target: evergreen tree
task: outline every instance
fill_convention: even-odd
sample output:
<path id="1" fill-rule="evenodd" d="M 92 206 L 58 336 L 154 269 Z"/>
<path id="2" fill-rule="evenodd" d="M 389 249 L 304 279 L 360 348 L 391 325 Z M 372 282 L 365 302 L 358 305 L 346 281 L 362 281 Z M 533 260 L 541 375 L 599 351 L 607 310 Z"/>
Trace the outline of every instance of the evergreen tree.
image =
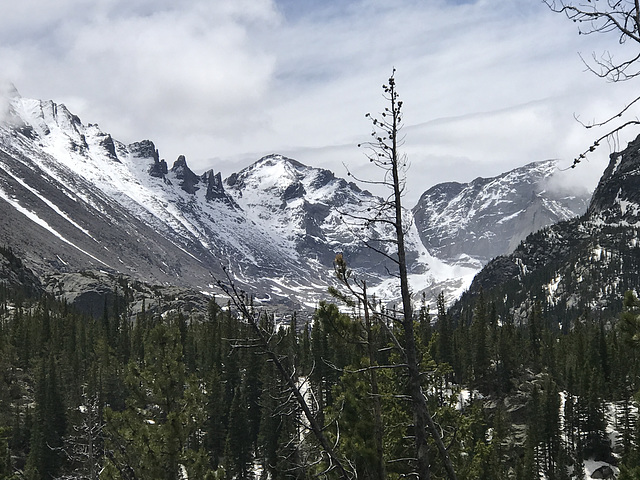
<path id="1" fill-rule="evenodd" d="M 130 363 L 127 379 L 129 393 L 126 410 L 117 411 L 107 408 L 105 413 L 107 425 L 106 429 L 107 463 L 102 478 L 111 479 L 129 478 L 131 474 L 138 478 L 150 478 L 172 480 L 180 478 L 182 468 L 192 475 L 204 475 L 208 471 L 206 456 L 198 439 L 204 426 L 205 401 L 200 384 L 195 378 L 187 378 L 182 354 L 179 329 L 160 323 L 151 329 L 144 347 L 144 359 L 141 364 Z"/>
<path id="2" fill-rule="evenodd" d="M 623 304 L 624 308 L 620 318 L 620 329 L 624 339 L 628 344 L 636 347 L 640 346 L 640 301 L 635 295 L 633 291 L 626 291 Z"/>
<path id="3" fill-rule="evenodd" d="M 0 480 L 6 480 L 10 479 L 13 471 L 12 465 L 11 454 L 11 450 L 9 445 L 9 441 L 10 435 L 7 427 L 0 427 Z"/>
<path id="4" fill-rule="evenodd" d="M 224 453 L 225 444 L 227 435 L 227 409 L 224 403 L 224 389 L 219 374 L 215 369 L 207 374 L 206 389 L 206 418 L 204 427 L 205 437 L 205 441 L 204 445 L 209 453 L 211 463 L 214 469 L 218 468 L 221 459 Z"/>
<path id="5" fill-rule="evenodd" d="M 228 431 L 225 448 L 225 469 L 230 478 L 241 480 L 253 478 L 250 467 L 252 459 L 252 447 L 253 443 L 250 435 L 248 414 L 246 396 L 243 390 L 240 386 L 236 388 L 229 415 Z"/>
<path id="6" fill-rule="evenodd" d="M 446 308 L 444 295 L 441 291 L 437 298 L 437 323 L 438 343 L 437 354 L 436 358 L 439 362 L 446 363 L 453 366 L 454 364 L 453 353 L 451 321 L 447 313 Z"/>
<path id="7" fill-rule="evenodd" d="M 488 322 L 487 315 L 487 307 L 482 291 L 476 302 L 476 306 L 474 310 L 473 319 L 471 327 L 471 340 L 473 347 L 473 353 L 472 358 L 474 385 L 477 388 L 486 386 L 486 378 L 488 374 L 490 360 L 487 345 Z"/>
<path id="8" fill-rule="evenodd" d="M 27 461 L 26 471 L 31 479 L 54 479 L 63 464 L 64 458 L 61 448 L 66 429 L 66 421 L 65 406 L 58 385 L 57 372 L 53 355 L 49 354 L 48 357 L 42 359 L 39 368 L 39 374 L 35 394 L 36 406 L 34 415 L 35 419 L 31 435 L 29 455 Z"/>

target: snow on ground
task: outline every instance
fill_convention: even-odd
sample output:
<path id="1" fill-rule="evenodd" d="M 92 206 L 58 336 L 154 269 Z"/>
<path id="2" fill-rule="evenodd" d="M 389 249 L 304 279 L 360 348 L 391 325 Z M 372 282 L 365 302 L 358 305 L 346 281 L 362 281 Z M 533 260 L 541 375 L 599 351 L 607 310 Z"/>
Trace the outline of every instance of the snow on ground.
<path id="1" fill-rule="evenodd" d="M 418 252 L 417 269 L 419 273 L 409 273 L 408 278 L 411 289 L 415 297 L 419 297 L 421 291 L 426 291 L 430 293 L 426 299 L 429 306 L 435 305 L 437 295 L 442 291 L 445 295 L 445 299 L 448 304 L 459 297 L 469 287 L 473 279 L 482 267 L 481 263 L 470 258 L 466 259 L 460 264 L 446 262 L 430 254 L 421 242 L 415 225 L 411 225 L 407 235 L 407 245 L 411 245 L 411 250 Z M 399 281 L 393 277 L 385 280 L 371 289 L 371 292 L 384 301 L 391 301 L 400 297 L 400 288 Z"/>
<path id="2" fill-rule="evenodd" d="M 619 469 L 616 467 L 609 464 L 605 462 L 592 460 L 584 460 L 584 464 L 586 479 L 589 480 L 593 478 L 592 476 L 595 471 L 599 468 L 604 466 L 608 466 L 612 468 L 614 472 L 615 477 L 617 477 L 619 473 Z"/>

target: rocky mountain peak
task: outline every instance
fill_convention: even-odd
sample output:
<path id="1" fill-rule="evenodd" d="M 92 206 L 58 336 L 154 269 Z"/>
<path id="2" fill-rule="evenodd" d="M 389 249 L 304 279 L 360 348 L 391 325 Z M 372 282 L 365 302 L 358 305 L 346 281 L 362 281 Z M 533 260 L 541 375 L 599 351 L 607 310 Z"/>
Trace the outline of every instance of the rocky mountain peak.
<path id="1" fill-rule="evenodd" d="M 207 171 L 201 176 L 201 180 L 207 185 L 205 197 L 207 201 L 221 201 L 234 208 L 239 208 L 236 202 L 226 193 L 220 171 L 216 174 L 212 169 Z"/>
<path id="2" fill-rule="evenodd" d="M 180 185 L 181 188 L 188 193 L 193 194 L 199 189 L 198 184 L 200 179 L 188 166 L 184 155 L 180 155 L 173 165 L 171 171 L 177 179 L 181 180 Z"/>
<path id="3" fill-rule="evenodd" d="M 533 162 L 495 177 L 485 178 L 480 177 L 467 184 L 452 182 L 436 185 L 423 194 L 413 211 L 421 240 L 427 249 L 440 258 L 455 261 L 462 256 L 469 255 L 485 263 L 494 257 L 510 252 L 530 233 L 543 227 L 572 217 L 585 211 L 588 199 L 586 194 L 571 196 L 547 189 L 547 183 L 556 170 L 555 161 Z"/>
<path id="4" fill-rule="evenodd" d="M 133 158 L 150 159 L 154 159 L 155 161 L 159 161 L 159 153 L 154 144 L 151 140 L 141 140 L 143 141 L 133 143 L 128 145 L 128 149 Z"/>
<path id="5" fill-rule="evenodd" d="M 284 156 L 280 154 L 270 154 L 260 159 L 251 166 L 258 168 L 263 166 L 272 167 L 279 165 L 283 165 L 291 171 L 291 167 L 295 170 L 302 170 L 310 168 L 298 161 Z"/>
<path id="6" fill-rule="evenodd" d="M 270 210 L 286 208 L 290 202 L 304 199 L 307 192 L 305 186 L 309 177 L 316 169 L 308 167 L 297 161 L 278 154 L 273 154 L 261 158 L 253 164 L 230 176 L 225 182 L 230 191 L 234 192 L 237 197 L 244 198 L 245 207 L 250 207 L 258 202 L 262 202 L 266 198 L 266 204 Z"/>
<path id="7" fill-rule="evenodd" d="M 280 190 L 284 192 L 293 183 L 299 182 L 305 171 L 311 169 L 296 160 L 291 159 L 279 154 L 271 154 L 260 159 L 237 173 L 232 174 L 226 181 L 227 185 L 236 189 L 242 189 L 246 187 L 264 190 Z"/>
<path id="8" fill-rule="evenodd" d="M 608 224 L 635 225 L 640 222 L 640 136 L 628 144 L 627 148 L 619 153 L 615 153 L 610 156 L 610 162 L 603 175 L 594 193 L 588 210 L 589 218 L 593 220 L 601 220 Z"/>

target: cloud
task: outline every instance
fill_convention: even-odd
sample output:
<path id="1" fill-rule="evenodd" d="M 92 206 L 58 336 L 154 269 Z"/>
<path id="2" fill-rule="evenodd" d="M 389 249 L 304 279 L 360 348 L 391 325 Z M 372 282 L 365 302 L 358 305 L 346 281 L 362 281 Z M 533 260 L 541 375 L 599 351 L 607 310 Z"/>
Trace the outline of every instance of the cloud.
<path id="1" fill-rule="evenodd" d="M 48 2 L 30 2 L 24 7 L 15 7 L 5 19 L 16 20 L 12 33 L 24 26 L 28 34 L 0 52 L 0 57 L 12 66 L 10 74 L 37 97 L 47 94 L 84 111 L 76 112 L 109 125 L 116 135 L 132 140 L 149 135 L 183 137 L 206 135 L 232 137 L 244 127 L 260 120 L 259 102 L 267 90 L 273 67 L 273 55 L 263 50 L 251 37 L 250 30 L 277 25 L 278 17 L 271 3 L 264 1 L 236 1 L 132 2 L 112 1 L 98 2 L 98 8 L 86 8 L 85 1 L 64 1 L 59 11 L 47 8 Z M 29 9 L 36 13 L 27 21 Z"/>
<path id="2" fill-rule="evenodd" d="M 10 119 L 10 100 L 16 93 L 15 87 L 11 83 L 0 80 L 0 122 L 4 122 Z"/>
<path id="3" fill-rule="evenodd" d="M 399 91 L 405 103 L 406 149 L 412 164 L 409 187 L 414 197 L 438 181 L 469 181 L 476 175 L 491 176 L 535 160 L 557 158 L 567 164 L 590 144 L 595 132 L 584 130 L 573 118 L 574 112 L 588 121 L 612 114 L 633 94 L 631 85 L 608 85 L 585 71 L 577 52 L 600 52 L 616 45 L 616 39 L 605 36 L 578 36 L 573 24 L 540 3 L 507 0 L 447 1 L 332 0 L 324 2 L 296 0 L 170 0 L 62 0 L 53 4 L 45 0 L 25 0 L 0 6 L 0 59 L 4 76 L 14 82 L 23 95 L 63 102 L 86 122 L 97 123 L 124 143 L 150 137 L 169 161 L 184 153 L 193 169 L 213 168 L 228 174 L 265 154 L 276 152 L 344 174 L 343 162 L 366 171 L 366 159 L 355 146 L 369 135 L 370 127 L 363 114 L 384 109 L 381 87 L 396 66 Z M 609 154 L 604 150 L 574 176 L 595 185 Z"/>

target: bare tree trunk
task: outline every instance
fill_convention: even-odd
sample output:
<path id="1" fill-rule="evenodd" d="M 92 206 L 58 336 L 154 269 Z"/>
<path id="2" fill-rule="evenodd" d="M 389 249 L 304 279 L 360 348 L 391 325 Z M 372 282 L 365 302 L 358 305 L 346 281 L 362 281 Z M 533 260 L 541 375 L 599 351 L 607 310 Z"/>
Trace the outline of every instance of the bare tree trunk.
<path id="1" fill-rule="evenodd" d="M 398 115 L 394 112 L 399 112 L 396 100 L 395 85 L 391 77 L 389 86 L 390 92 L 391 109 L 393 113 L 392 126 L 391 165 L 394 195 L 395 217 L 394 225 L 397 243 L 397 250 L 403 312 L 402 326 L 404 333 L 404 348 L 408 372 L 409 381 L 408 386 L 412 404 L 417 468 L 418 479 L 425 480 L 430 479 L 430 464 L 426 431 L 428 411 L 425 398 L 422 392 L 420 374 L 415 341 L 413 319 L 413 308 L 411 302 L 411 294 L 408 282 L 402 213 L 400 179 L 398 165 L 397 136 L 398 126 Z"/>
<path id="2" fill-rule="evenodd" d="M 430 479 L 430 463 L 428 447 L 427 428 L 433 437 L 443 461 L 448 475 L 451 480 L 458 480 L 447 451 L 437 428 L 429 411 L 425 396 L 422 390 L 420 368 L 414 333 L 413 309 L 409 284 L 406 257 L 402 205 L 402 192 L 403 180 L 400 175 L 400 164 L 401 160 L 398 150 L 398 135 L 400 128 L 399 124 L 401 116 L 400 111 L 402 103 L 398 101 L 394 77 L 389 78 L 389 85 L 385 87 L 391 106 L 390 112 L 392 116 L 391 123 L 387 124 L 390 128 L 387 132 L 391 144 L 384 144 L 387 150 L 392 177 L 393 197 L 395 220 L 393 224 L 395 230 L 397 245 L 397 261 L 399 272 L 403 312 L 402 324 L 404 335 L 404 350 L 409 380 L 408 385 L 413 411 L 417 474 L 419 479 L 426 480 Z"/>

